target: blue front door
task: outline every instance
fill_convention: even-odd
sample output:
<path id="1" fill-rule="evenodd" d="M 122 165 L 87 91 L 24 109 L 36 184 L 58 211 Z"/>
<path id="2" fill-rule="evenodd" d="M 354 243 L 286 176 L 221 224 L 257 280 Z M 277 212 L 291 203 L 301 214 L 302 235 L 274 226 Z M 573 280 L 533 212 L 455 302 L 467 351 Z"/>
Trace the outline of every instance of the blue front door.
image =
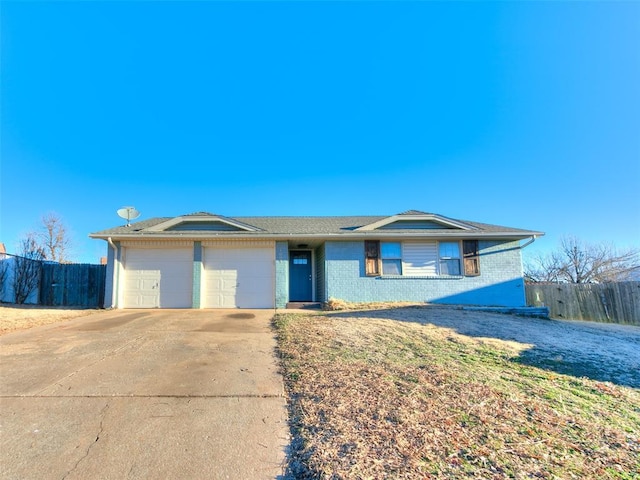
<path id="1" fill-rule="evenodd" d="M 289 301 L 312 301 L 312 276 L 311 251 L 289 251 Z"/>

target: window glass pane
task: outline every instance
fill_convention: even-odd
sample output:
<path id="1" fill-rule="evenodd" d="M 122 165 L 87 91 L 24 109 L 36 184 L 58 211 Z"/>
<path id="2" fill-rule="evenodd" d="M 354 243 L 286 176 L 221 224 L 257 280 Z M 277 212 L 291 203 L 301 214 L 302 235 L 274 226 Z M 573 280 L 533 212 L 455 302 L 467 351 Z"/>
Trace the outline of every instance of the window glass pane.
<path id="1" fill-rule="evenodd" d="M 439 247 L 439 253 L 441 258 L 460 258 L 459 243 L 457 242 L 440 242 Z"/>
<path id="2" fill-rule="evenodd" d="M 382 258 L 395 258 L 400 259 L 402 255 L 401 254 L 401 244 L 398 242 L 385 242 L 381 244 L 381 254 Z"/>
<path id="3" fill-rule="evenodd" d="M 383 259 L 382 261 L 383 271 L 383 275 L 402 275 L 402 267 L 401 260 L 393 260 Z"/>
<path id="4" fill-rule="evenodd" d="M 458 259 L 453 259 L 449 260 L 440 260 L 440 275 L 461 275 L 460 262 Z"/>

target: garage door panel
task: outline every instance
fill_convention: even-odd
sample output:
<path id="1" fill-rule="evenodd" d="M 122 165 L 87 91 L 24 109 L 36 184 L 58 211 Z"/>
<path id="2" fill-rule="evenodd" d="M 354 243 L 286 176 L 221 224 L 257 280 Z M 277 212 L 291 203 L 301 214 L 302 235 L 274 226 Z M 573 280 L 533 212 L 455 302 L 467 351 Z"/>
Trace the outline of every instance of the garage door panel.
<path id="1" fill-rule="evenodd" d="M 192 290 L 193 252 L 191 248 L 168 249 L 152 249 L 126 248 L 124 265 L 125 271 L 124 279 L 123 300 L 124 308 L 188 308 L 192 306 Z"/>
<path id="2" fill-rule="evenodd" d="M 216 247 L 214 248 L 205 248 L 204 257 L 203 307 L 208 308 L 272 308 L 274 304 L 275 258 L 274 247 L 258 248 L 228 248 Z"/>
<path id="3" fill-rule="evenodd" d="M 124 300 L 125 304 L 125 308 L 154 308 L 153 306 L 158 304 L 158 300 L 155 294 L 150 295 L 136 292 L 132 294 L 125 294 Z"/>

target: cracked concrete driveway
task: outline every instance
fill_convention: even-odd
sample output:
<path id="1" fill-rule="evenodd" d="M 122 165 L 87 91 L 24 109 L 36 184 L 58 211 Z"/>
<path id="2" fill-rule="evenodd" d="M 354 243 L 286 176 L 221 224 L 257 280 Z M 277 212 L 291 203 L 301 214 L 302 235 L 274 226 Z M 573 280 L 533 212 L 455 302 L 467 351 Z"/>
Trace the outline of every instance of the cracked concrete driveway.
<path id="1" fill-rule="evenodd" d="M 267 310 L 181 310 L 137 311 L 127 310 L 101 312 L 64 323 L 6 335 L 0 338 L 0 477 L 4 479 L 168 479 L 276 478 L 281 474 L 288 440 L 288 431 L 283 386 L 274 355 L 275 341 L 269 324 L 274 312 Z"/>

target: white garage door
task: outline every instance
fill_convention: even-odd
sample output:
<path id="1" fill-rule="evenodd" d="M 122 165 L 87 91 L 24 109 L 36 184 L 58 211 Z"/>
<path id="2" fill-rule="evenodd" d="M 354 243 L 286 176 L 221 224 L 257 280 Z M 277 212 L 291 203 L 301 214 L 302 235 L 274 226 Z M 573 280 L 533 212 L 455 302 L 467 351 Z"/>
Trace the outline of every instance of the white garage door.
<path id="1" fill-rule="evenodd" d="M 270 308 L 274 307 L 275 260 L 273 247 L 232 248 L 216 247 L 209 247 L 204 249 L 203 299 L 203 308 Z"/>
<path id="2" fill-rule="evenodd" d="M 162 249 L 156 248 L 125 248 L 124 269 L 123 303 L 125 308 L 190 308 L 192 304 L 193 248 Z"/>

